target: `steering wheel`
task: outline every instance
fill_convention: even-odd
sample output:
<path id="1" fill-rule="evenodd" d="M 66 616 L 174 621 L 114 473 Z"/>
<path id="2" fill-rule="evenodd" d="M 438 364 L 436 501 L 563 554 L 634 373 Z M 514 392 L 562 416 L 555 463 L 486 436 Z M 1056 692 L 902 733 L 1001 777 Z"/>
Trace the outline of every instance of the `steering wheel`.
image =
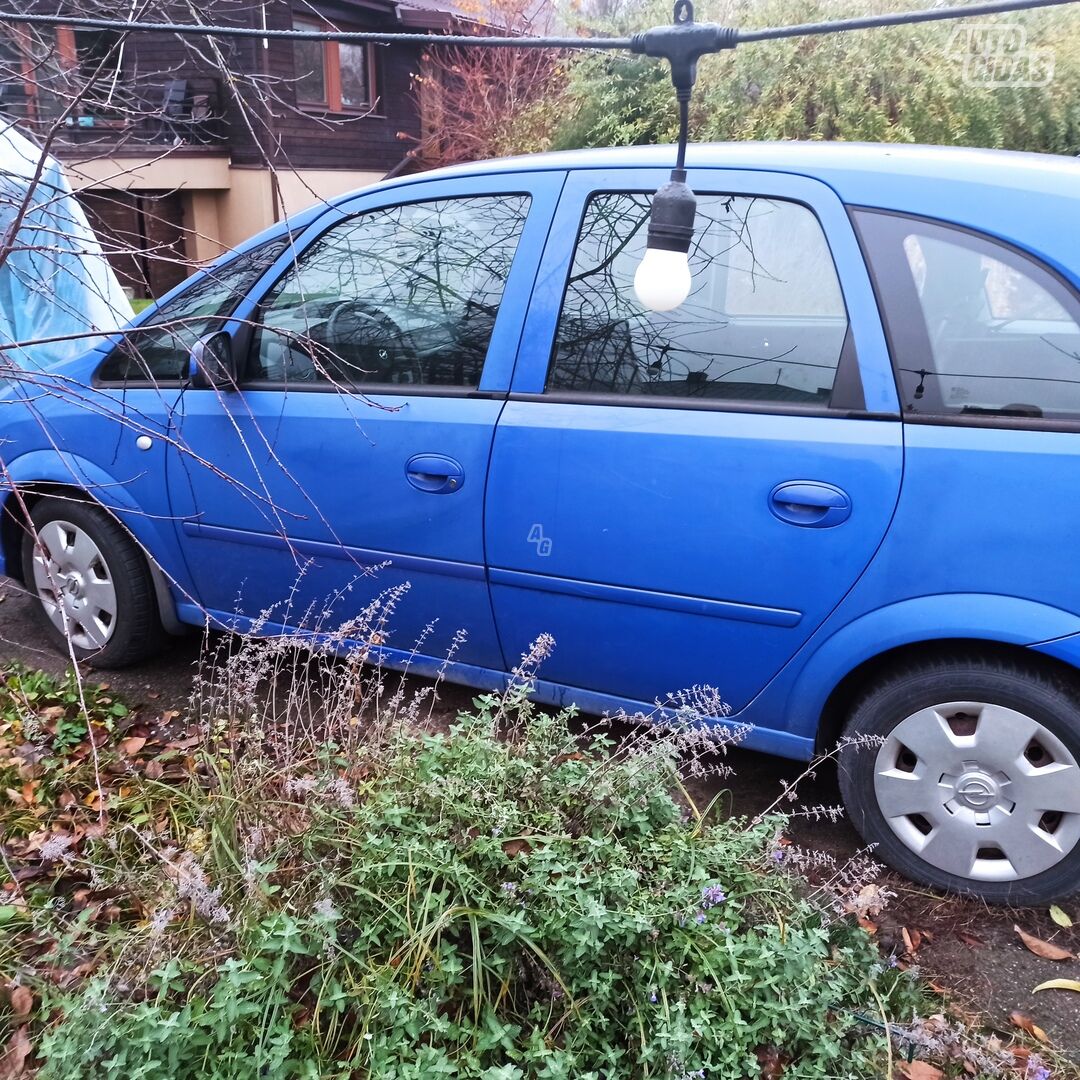
<path id="1" fill-rule="evenodd" d="M 400 326 L 382 310 L 362 300 L 345 300 L 336 306 L 325 323 L 323 334 L 323 346 L 342 378 L 350 382 L 371 382 L 401 384 L 416 384 L 424 381 L 424 374 L 417 352 Z"/>

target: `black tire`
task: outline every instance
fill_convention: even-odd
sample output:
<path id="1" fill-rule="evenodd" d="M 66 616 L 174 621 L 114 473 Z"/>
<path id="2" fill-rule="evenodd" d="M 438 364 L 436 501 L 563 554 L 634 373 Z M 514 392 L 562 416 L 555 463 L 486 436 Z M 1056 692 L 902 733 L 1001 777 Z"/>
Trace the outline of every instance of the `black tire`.
<path id="1" fill-rule="evenodd" d="M 30 513 L 32 528 L 25 532 L 22 545 L 22 568 L 24 582 L 34 598 L 35 617 L 55 647 L 67 656 L 71 653 L 94 668 L 115 669 L 133 665 L 160 651 L 166 639 L 159 613 L 152 576 L 145 556 L 123 527 L 102 508 L 75 500 L 44 498 L 35 504 Z M 68 641 L 63 631 L 54 624 L 35 585 L 34 560 L 37 536 L 48 524 L 59 521 L 70 523 L 83 531 L 95 544 L 107 567 L 116 598 L 115 622 L 111 626 L 108 639 L 101 648 L 87 648 Z"/>
<path id="2" fill-rule="evenodd" d="M 904 720 L 923 709 L 956 702 L 984 703 L 1020 712 L 1055 736 L 1076 762 L 1080 762 L 1080 682 L 1018 658 L 975 654 L 918 662 L 892 671 L 855 702 L 843 735 L 853 740 L 884 739 Z M 875 856 L 907 877 L 934 888 L 974 896 L 992 904 L 1044 905 L 1080 892 L 1080 843 L 1076 843 L 1053 865 L 1037 873 L 1000 882 L 953 874 L 925 860 L 893 829 L 880 807 L 875 781 L 879 746 L 845 745 L 839 756 L 839 779 L 844 802 L 853 824 L 868 843 L 875 846 Z M 1055 827 L 1053 815 L 1043 818 L 1051 830 L 1060 828 L 1069 815 L 1059 816 Z M 987 832 L 989 857 L 1003 857 L 993 846 L 994 836 Z M 930 822 L 916 814 L 906 818 L 920 828 Z M 1043 751 L 1033 744 L 1022 755 L 1037 754 L 1036 762 Z M 909 758 L 913 772 L 922 765 L 917 755 Z M 1072 836 L 1077 823 L 1070 821 L 1063 837 Z M 889 749 L 881 749 L 887 767 L 892 768 Z M 942 784 L 945 773 L 933 783 Z M 1005 731 L 1019 730 L 1008 724 Z"/>

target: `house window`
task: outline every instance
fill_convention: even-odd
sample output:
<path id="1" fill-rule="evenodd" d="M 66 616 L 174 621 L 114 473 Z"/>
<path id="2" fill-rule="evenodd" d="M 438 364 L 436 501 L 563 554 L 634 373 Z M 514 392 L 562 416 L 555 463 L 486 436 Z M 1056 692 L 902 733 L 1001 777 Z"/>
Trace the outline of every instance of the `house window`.
<path id="1" fill-rule="evenodd" d="M 294 46 L 295 81 L 297 101 L 300 106 L 323 108 L 331 112 L 363 111 L 371 107 L 375 99 L 371 48 L 367 44 L 355 45 L 335 42 L 297 41 Z M 324 31 L 333 29 L 327 25 L 308 20 L 296 19 L 293 24 L 294 29 Z"/>
<path id="2" fill-rule="evenodd" d="M 24 27 L 8 27 L 0 38 L 0 106 L 18 116 L 45 122 L 58 118 L 68 110 L 73 96 L 78 93 L 82 110 L 102 117 L 120 108 L 115 99 L 118 86 L 122 84 L 122 65 L 123 49 L 121 37 L 116 31 L 76 29 L 58 26 L 54 31 L 38 33 Z"/>

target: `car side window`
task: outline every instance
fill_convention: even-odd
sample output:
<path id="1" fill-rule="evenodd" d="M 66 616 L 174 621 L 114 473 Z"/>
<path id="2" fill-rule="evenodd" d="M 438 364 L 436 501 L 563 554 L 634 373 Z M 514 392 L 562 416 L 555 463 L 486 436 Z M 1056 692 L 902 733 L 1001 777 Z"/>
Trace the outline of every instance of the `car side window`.
<path id="1" fill-rule="evenodd" d="M 213 266 L 178 295 L 155 311 L 145 323 L 128 333 L 98 369 L 97 380 L 103 383 L 143 383 L 154 384 L 184 381 L 187 376 L 189 350 L 199 338 L 223 326 L 247 292 L 286 249 L 290 237 L 286 234 L 267 241 L 218 266 Z"/>
<path id="2" fill-rule="evenodd" d="M 651 199 L 647 194 L 602 193 L 593 195 L 586 206 L 564 300 L 546 386 L 546 392 L 617 394 L 756 402 L 780 402 L 827 406 L 848 330 L 848 318 L 833 259 L 817 217 L 806 207 L 791 201 L 735 195 L 699 194 L 690 266 L 693 284 L 689 298 L 679 307 L 665 314 L 644 310 L 631 288 L 635 271 L 644 253 Z"/>
<path id="3" fill-rule="evenodd" d="M 263 304 L 247 379 L 274 383 L 350 385 L 419 385 L 475 388 L 479 382 L 501 298 L 529 207 L 529 196 L 517 194 L 451 198 L 384 207 L 342 221 L 313 242 L 269 293 Z"/>
<path id="4" fill-rule="evenodd" d="M 957 228 L 879 211 L 858 211 L 856 216 L 863 243 L 873 270 L 892 345 L 905 414 L 944 417 L 987 416 L 1080 419 L 1080 300 L 1064 281 L 1033 258 L 995 240 Z"/>

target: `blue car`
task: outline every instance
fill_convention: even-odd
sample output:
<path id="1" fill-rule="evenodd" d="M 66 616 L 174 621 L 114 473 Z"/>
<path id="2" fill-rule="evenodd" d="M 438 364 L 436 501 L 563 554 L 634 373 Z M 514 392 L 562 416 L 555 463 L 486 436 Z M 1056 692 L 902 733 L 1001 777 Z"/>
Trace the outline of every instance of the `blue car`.
<path id="1" fill-rule="evenodd" d="M 654 191 L 667 177 L 674 151 L 661 147 L 580 152 L 464 166 L 378 185 L 278 225 L 191 279 L 99 349 L 41 375 L 10 378 L 0 398 L 3 569 L 36 594 L 44 627 L 79 657 L 104 668 L 134 663 L 187 626 L 210 624 L 270 634 L 345 623 L 381 595 L 394 612 L 376 639 L 383 662 L 433 674 L 451 651 L 450 680 L 495 689 L 539 634 L 557 641 L 535 690 L 539 700 L 593 711 L 649 709 L 686 687 L 716 686 L 727 706 L 715 723 L 750 725 L 746 746 L 802 760 L 839 744 L 842 791 L 852 820 L 884 860 L 917 881 L 999 902 L 1044 903 L 1080 888 L 1080 313 L 1080 162 L 1034 155 L 898 146 L 744 144 L 690 147 L 689 183 L 698 196 L 687 299 L 667 311 L 646 310 L 633 293 Z"/>

